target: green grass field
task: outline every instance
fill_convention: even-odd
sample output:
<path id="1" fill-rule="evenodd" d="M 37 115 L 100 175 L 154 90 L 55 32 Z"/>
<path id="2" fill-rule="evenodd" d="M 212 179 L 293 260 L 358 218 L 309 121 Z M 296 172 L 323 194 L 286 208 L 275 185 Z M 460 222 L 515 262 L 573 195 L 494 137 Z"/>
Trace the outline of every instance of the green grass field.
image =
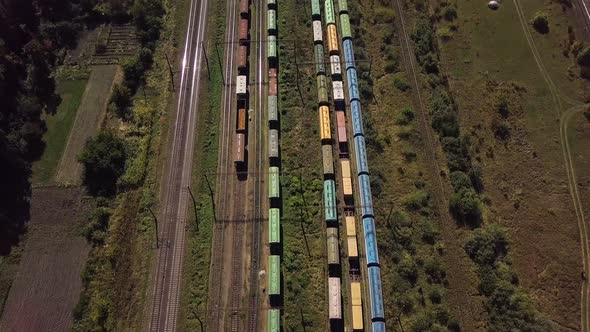
<path id="1" fill-rule="evenodd" d="M 44 141 L 46 144 L 45 150 L 40 160 L 33 165 L 33 184 L 43 184 L 49 182 L 52 178 L 59 163 L 63 152 L 67 143 L 70 131 L 74 122 L 75 117 L 87 83 L 86 79 L 79 80 L 58 80 L 57 85 L 57 93 L 61 96 L 62 100 L 56 113 L 45 118 L 47 127 L 47 131 L 44 136 Z"/>

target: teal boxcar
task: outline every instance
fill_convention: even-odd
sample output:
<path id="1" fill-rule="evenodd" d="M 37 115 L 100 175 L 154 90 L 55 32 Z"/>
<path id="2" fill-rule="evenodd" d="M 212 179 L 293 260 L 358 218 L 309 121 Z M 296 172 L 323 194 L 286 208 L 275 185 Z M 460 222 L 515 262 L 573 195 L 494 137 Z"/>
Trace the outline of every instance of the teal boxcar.
<path id="1" fill-rule="evenodd" d="M 335 18 L 333 2 L 332 0 L 325 0 L 324 4 L 325 14 L 325 21 L 326 25 L 333 24 L 335 24 Z"/>
<path id="2" fill-rule="evenodd" d="M 270 309 L 268 313 L 268 332 L 280 332 L 280 310 L 278 309 Z"/>
<path id="3" fill-rule="evenodd" d="M 321 75 L 321 74 L 325 75 L 326 71 L 324 55 L 324 48 L 322 44 L 316 44 L 314 47 L 314 58 L 316 73 L 316 75 Z"/>
<path id="4" fill-rule="evenodd" d="M 337 221 L 336 197 L 335 192 L 335 184 L 334 180 L 324 180 L 324 203 L 325 219 L 327 222 L 332 221 Z"/>
<path id="5" fill-rule="evenodd" d="M 269 283 L 268 287 L 270 296 L 280 296 L 280 255 L 270 255 L 269 258 L 269 278 L 268 283 Z"/>
<path id="6" fill-rule="evenodd" d="M 327 227 L 327 248 L 328 264 L 333 265 L 339 265 L 339 256 L 338 233 L 338 229 L 334 227 Z"/>
<path id="7" fill-rule="evenodd" d="M 277 47 L 276 36 L 270 35 L 269 34 L 267 43 L 268 45 L 268 49 L 267 51 L 268 55 L 267 55 L 269 60 L 276 60 L 277 54 Z"/>
<path id="8" fill-rule="evenodd" d="M 348 13 L 348 9 L 347 0 L 338 0 L 339 13 L 341 14 L 344 13 Z"/>
<path id="9" fill-rule="evenodd" d="M 316 79 L 318 94 L 318 102 L 320 105 L 327 104 L 328 102 L 328 91 L 326 77 L 325 75 L 318 75 Z"/>
<path id="10" fill-rule="evenodd" d="M 278 199 L 280 196 L 280 187 L 279 172 L 279 168 L 274 166 L 269 168 L 269 198 L 272 199 Z"/>
<path id="11" fill-rule="evenodd" d="M 315 19 L 320 19 L 321 15 L 320 8 L 320 0 L 311 0 L 312 8 L 312 18 Z"/>
<path id="12" fill-rule="evenodd" d="M 341 14 L 340 17 L 342 38 L 344 39 L 348 38 L 351 39 L 352 35 L 350 23 L 349 16 L 348 14 Z"/>
<path id="13" fill-rule="evenodd" d="M 277 208 L 270 208 L 269 211 L 269 243 L 273 244 L 274 243 L 279 243 L 281 242 L 280 235 L 280 210 Z"/>
<path id="14" fill-rule="evenodd" d="M 269 9 L 267 12 L 267 24 L 268 33 L 272 35 L 274 35 L 276 32 L 277 23 L 276 22 L 276 10 L 272 9 Z"/>

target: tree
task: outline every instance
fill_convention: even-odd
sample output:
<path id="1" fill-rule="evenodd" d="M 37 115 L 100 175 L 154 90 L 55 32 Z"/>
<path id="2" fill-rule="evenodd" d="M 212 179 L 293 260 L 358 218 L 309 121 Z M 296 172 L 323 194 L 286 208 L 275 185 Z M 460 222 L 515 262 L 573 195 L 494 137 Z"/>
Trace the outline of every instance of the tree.
<path id="1" fill-rule="evenodd" d="M 83 181 L 86 186 L 90 194 L 97 196 L 109 196 L 115 193 L 117 181 L 124 172 L 127 156 L 126 147 L 124 141 L 111 131 L 104 131 L 99 133 L 96 137 L 88 140 L 82 152 L 79 157 L 79 161 L 83 164 L 84 168 Z"/>
<path id="2" fill-rule="evenodd" d="M 474 231 L 471 237 L 466 243 L 464 247 L 465 251 L 472 260 L 477 264 L 481 266 L 485 266 L 494 267 L 498 262 L 503 260 L 507 256 L 509 248 L 508 239 L 503 228 L 495 224 L 489 224 Z"/>
<path id="3" fill-rule="evenodd" d="M 474 227 L 480 226 L 481 218 L 481 202 L 476 192 L 471 188 L 463 188 L 452 194 L 449 204 L 451 211 L 456 220 Z"/>
<path id="4" fill-rule="evenodd" d="M 543 12 L 537 12 L 534 18 L 533 19 L 532 24 L 536 31 L 542 34 L 545 34 L 549 32 L 549 23 L 547 15 Z"/>

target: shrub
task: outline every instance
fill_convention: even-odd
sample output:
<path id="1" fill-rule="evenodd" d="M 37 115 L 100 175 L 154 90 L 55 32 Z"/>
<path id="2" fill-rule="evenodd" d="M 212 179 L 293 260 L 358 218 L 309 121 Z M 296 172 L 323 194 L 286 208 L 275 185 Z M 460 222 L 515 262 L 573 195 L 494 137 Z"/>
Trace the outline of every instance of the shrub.
<path id="1" fill-rule="evenodd" d="M 116 84 L 114 87 L 111 95 L 109 104 L 113 104 L 113 109 L 120 118 L 124 119 L 128 117 L 128 111 L 131 104 L 131 93 L 129 89 L 126 85 Z"/>
<path id="2" fill-rule="evenodd" d="M 428 206 L 430 197 L 428 192 L 424 190 L 418 190 L 414 192 L 405 196 L 404 201 L 404 205 L 406 209 L 414 211 L 418 211 L 424 207 Z"/>
<path id="3" fill-rule="evenodd" d="M 442 15 L 447 21 L 452 21 L 457 18 L 457 11 L 455 6 L 453 5 L 449 5 L 444 8 Z"/>
<path id="4" fill-rule="evenodd" d="M 393 23 L 395 19 L 395 12 L 392 8 L 386 7 L 379 7 L 375 9 L 374 14 L 374 18 L 376 23 Z"/>
<path id="5" fill-rule="evenodd" d="M 84 227 L 83 231 L 83 235 L 86 237 L 87 241 L 94 245 L 99 245 L 103 244 L 106 237 L 109 223 L 110 216 L 110 212 L 107 208 L 103 207 L 97 207 L 92 213 L 89 219 L 89 223 Z"/>
<path id="6" fill-rule="evenodd" d="M 396 76 L 395 76 L 393 80 L 393 83 L 395 87 L 401 91 L 405 92 L 406 91 L 411 87 L 403 78 Z"/>
<path id="7" fill-rule="evenodd" d="M 480 226 L 481 218 L 481 202 L 476 192 L 471 188 L 464 188 L 452 194 L 449 204 L 450 210 L 455 218 L 459 221 L 474 227 Z"/>
<path id="8" fill-rule="evenodd" d="M 407 125 L 415 119 L 415 114 L 413 110 L 409 107 L 405 107 L 397 117 L 395 122 L 399 125 Z"/>
<path id="9" fill-rule="evenodd" d="M 542 34 L 545 34 L 549 32 L 549 23 L 547 15 L 543 12 L 537 12 L 534 18 L 533 19 L 532 24 L 536 31 Z"/>
<path id="10" fill-rule="evenodd" d="M 412 284 L 416 284 L 415 283 L 418 277 L 418 267 L 413 257 L 407 253 L 402 256 L 400 262 L 396 265 L 395 269 L 398 274 L 406 280 Z"/>
<path id="11" fill-rule="evenodd" d="M 461 171 L 456 171 L 451 173 L 450 177 L 452 185 L 455 191 L 459 191 L 459 190 L 467 188 L 471 188 L 472 184 L 470 179 L 468 175 Z"/>
<path id="12" fill-rule="evenodd" d="M 84 169 L 83 174 L 83 182 L 90 194 L 97 196 L 109 196 L 115 193 L 116 185 L 119 177 L 124 173 L 127 156 L 125 142 L 112 131 L 102 131 L 95 137 L 88 140 L 85 145 L 78 159 L 83 165 Z"/>
<path id="13" fill-rule="evenodd" d="M 589 67 L 590 65 L 590 46 L 587 46 L 580 51 L 577 56 L 577 62 L 580 66 L 584 66 Z"/>
<path id="14" fill-rule="evenodd" d="M 498 262 L 503 260 L 507 256 L 509 248 L 508 240 L 504 229 L 495 224 L 489 224 L 474 231 L 464 247 L 466 254 L 477 264 L 483 266 L 494 267 Z"/>
<path id="15" fill-rule="evenodd" d="M 492 128 L 495 137 L 501 140 L 507 140 L 510 136 L 510 128 L 506 122 L 504 121 L 498 121 L 494 120 L 492 123 Z"/>
<path id="16" fill-rule="evenodd" d="M 445 267 L 442 261 L 438 257 L 434 256 L 427 259 L 424 263 L 424 270 L 425 272 L 433 283 L 441 283 L 445 280 L 446 274 Z"/>

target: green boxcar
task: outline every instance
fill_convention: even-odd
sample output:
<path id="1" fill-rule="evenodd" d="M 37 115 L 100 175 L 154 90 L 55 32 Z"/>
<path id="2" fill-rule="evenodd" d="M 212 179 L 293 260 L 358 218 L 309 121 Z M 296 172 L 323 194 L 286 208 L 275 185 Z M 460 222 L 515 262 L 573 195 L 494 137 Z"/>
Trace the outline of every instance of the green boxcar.
<path id="1" fill-rule="evenodd" d="M 269 168 L 269 198 L 272 199 L 279 198 L 280 196 L 280 187 L 279 172 L 279 168 L 274 166 Z"/>
<path id="2" fill-rule="evenodd" d="M 322 44 L 316 44 L 314 47 L 314 59 L 316 71 L 316 75 L 323 74 L 327 73 L 326 72 L 325 60 L 324 55 L 324 48 Z"/>
<path id="3" fill-rule="evenodd" d="M 269 293 L 270 296 L 280 296 L 280 255 L 271 255 L 269 258 L 269 279 L 268 283 Z"/>
<path id="4" fill-rule="evenodd" d="M 342 38 L 344 39 L 348 38 L 352 38 L 350 22 L 349 15 L 347 14 L 341 14 L 340 16 L 341 28 Z"/>
<path id="5" fill-rule="evenodd" d="M 277 244 L 281 242 L 280 235 L 280 210 L 277 208 L 270 208 L 269 211 L 269 243 L 274 244 L 272 243 L 277 243 Z"/>
<path id="6" fill-rule="evenodd" d="M 335 188 L 335 184 L 334 180 L 324 180 L 324 201 L 325 219 L 327 222 L 332 221 L 336 221 L 337 219 L 336 201 Z"/>
<path id="7" fill-rule="evenodd" d="M 326 25 L 331 24 L 335 24 L 335 18 L 333 2 L 332 0 L 325 0 L 324 4 L 325 10 L 325 23 Z"/>
<path id="8" fill-rule="evenodd" d="M 321 104 L 327 104 L 328 102 L 328 90 L 327 86 L 326 77 L 325 75 L 318 75 L 316 79 L 317 88 L 318 92 L 318 103 Z"/>
<path id="9" fill-rule="evenodd" d="M 268 332 L 280 332 L 280 310 L 278 309 L 270 309 L 268 313 Z"/>
<path id="10" fill-rule="evenodd" d="M 334 174 L 333 161 L 332 146 L 328 144 L 324 145 L 322 145 L 323 167 L 324 176 L 325 175 L 332 175 Z"/>
<path id="11" fill-rule="evenodd" d="M 278 121 L 278 105 L 277 96 L 268 96 L 268 112 L 269 122 L 274 122 Z"/>
<path id="12" fill-rule="evenodd" d="M 268 26 L 267 24 L 268 33 L 270 34 L 274 34 L 276 31 L 276 10 L 272 9 L 269 9 L 267 12 L 267 20 Z"/>
<path id="13" fill-rule="evenodd" d="M 339 256 L 338 233 L 338 229 L 334 227 L 327 227 L 327 248 L 328 264 L 333 265 L 339 265 Z"/>
<path id="14" fill-rule="evenodd" d="M 339 12 L 340 13 L 348 13 L 348 9 L 347 0 L 338 0 Z"/>
<path id="15" fill-rule="evenodd" d="M 312 6 L 312 16 L 314 19 L 318 19 L 321 17 L 320 6 L 320 0 L 311 0 Z"/>
<path id="16" fill-rule="evenodd" d="M 268 55 L 267 55 L 269 60 L 275 60 L 277 56 L 277 47 L 276 36 L 271 35 L 269 36 L 268 37 L 268 43 L 267 41 L 268 47 Z"/>

